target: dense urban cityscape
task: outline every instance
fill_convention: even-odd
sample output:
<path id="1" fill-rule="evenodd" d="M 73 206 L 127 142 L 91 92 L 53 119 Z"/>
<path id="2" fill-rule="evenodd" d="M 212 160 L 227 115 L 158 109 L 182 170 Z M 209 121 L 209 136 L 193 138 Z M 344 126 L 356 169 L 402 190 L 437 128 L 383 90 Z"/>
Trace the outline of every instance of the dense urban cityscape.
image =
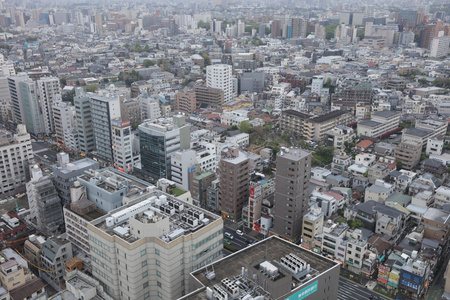
<path id="1" fill-rule="evenodd" d="M 303 0 L 264 1 L 218 0 L 186 1 L 92 1 L 2 0 L 0 10 L 0 300 L 120 300 L 162 299 L 171 300 L 269 300 L 450 299 L 450 3 L 446 0 L 379 1 Z"/>

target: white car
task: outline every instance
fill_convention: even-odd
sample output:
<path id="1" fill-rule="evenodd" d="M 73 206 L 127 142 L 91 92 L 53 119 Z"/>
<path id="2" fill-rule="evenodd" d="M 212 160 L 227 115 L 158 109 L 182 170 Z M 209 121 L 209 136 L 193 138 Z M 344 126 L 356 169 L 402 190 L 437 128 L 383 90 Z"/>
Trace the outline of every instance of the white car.
<path id="1" fill-rule="evenodd" d="M 236 232 L 239 236 L 243 236 L 243 232 L 241 230 L 237 230 Z"/>
<path id="2" fill-rule="evenodd" d="M 230 239 L 231 241 L 233 239 L 233 235 L 228 232 L 224 232 L 226 233 L 224 234 L 226 238 Z"/>

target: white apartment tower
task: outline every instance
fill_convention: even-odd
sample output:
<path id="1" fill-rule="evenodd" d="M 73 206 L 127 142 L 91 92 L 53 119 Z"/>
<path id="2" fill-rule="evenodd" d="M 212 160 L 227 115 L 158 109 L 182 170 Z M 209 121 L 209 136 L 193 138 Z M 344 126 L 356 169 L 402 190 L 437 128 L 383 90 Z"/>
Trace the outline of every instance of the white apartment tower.
<path id="1" fill-rule="evenodd" d="M 3 199 L 6 195 L 10 196 L 24 188 L 27 181 L 28 160 L 33 158 L 33 150 L 32 150 L 30 134 L 26 130 L 26 126 L 20 123 L 17 128 L 17 133 L 13 138 L 12 134 L 6 131 L 0 131 L 0 174 L 1 178 L 0 189 L 0 197 Z"/>
<path id="2" fill-rule="evenodd" d="M 53 103 L 61 99 L 61 92 L 59 79 L 55 77 L 44 77 L 37 80 L 36 82 L 39 100 L 43 117 L 45 130 L 47 134 L 55 132 L 55 126 L 53 112 Z"/>
<path id="3" fill-rule="evenodd" d="M 75 128 L 74 117 L 74 106 L 70 106 L 67 102 L 58 101 L 53 103 L 52 107 L 53 115 L 54 131 L 56 134 L 57 142 L 60 144 L 65 144 L 65 132 L 73 130 Z"/>
<path id="4" fill-rule="evenodd" d="M 123 121 L 119 118 L 115 118 L 117 119 L 111 120 L 112 131 L 112 144 L 114 159 L 114 165 L 118 170 L 129 173 L 137 163 L 140 163 L 140 155 L 136 153 L 133 153 L 132 144 L 133 135 L 131 132 L 131 128 L 130 121 Z"/>
<path id="5" fill-rule="evenodd" d="M 232 66 L 224 64 L 213 65 L 207 66 L 207 71 L 206 75 L 207 87 L 217 88 L 223 90 L 224 94 L 224 102 L 226 103 L 232 101 L 235 97 L 233 89 Z"/>

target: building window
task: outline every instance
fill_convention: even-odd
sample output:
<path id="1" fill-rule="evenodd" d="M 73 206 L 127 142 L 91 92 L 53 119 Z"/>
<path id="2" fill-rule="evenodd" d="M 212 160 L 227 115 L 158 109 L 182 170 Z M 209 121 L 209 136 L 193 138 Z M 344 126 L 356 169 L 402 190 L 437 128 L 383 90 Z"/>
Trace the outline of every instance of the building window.
<path id="1" fill-rule="evenodd" d="M 147 260 L 145 260 L 141 262 L 141 266 L 143 267 L 147 265 Z"/>
<path id="2" fill-rule="evenodd" d="M 146 271 L 142 273 L 142 278 L 144 278 L 148 276 L 148 272 Z"/>
<path id="3" fill-rule="evenodd" d="M 161 277 L 161 272 L 160 271 L 156 271 L 157 276 L 160 277 Z"/>
<path id="4" fill-rule="evenodd" d="M 162 298 L 162 293 L 160 292 L 158 292 L 158 297 Z"/>
<path id="5" fill-rule="evenodd" d="M 144 256 L 146 253 L 146 249 L 145 249 L 141 251 L 141 256 Z M 157 254 L 159 254 L 158 252 Z"/>
<path id="6" fill-rule="evenodd" d="M 149 294 L 149 292 L 148 292 L 144 294 L 144 299 L 146 299 L 150 297 Z"/>
<path id="7" fill-rule="evenodd" d="M 148 281 L 147 283 L 146 281 L 143 285 L 143 289 L 147 288 L 149 285 Z"/>
<path id="8" fill-rule="evenodd" d="M 155 249 L 155 253 L 158 255 L 160 255 L 160 251 L 157 249 Z"/>
<path id="9" fill-rule="evenodd" d="M 156 265 L 159 266 L 160 266 L 160 261 L 158 260 L 156 260 Z"/>

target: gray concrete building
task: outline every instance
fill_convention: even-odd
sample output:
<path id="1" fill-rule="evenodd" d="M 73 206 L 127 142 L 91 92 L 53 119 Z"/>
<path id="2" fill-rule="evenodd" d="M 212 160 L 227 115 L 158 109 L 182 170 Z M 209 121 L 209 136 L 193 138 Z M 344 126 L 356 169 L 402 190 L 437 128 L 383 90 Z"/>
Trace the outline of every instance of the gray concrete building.
<path id="1" fill-rule="evenodd" d="M 86 187 L 87 198 L 91 201 L 95 203 L 97 207 L 103 211 L 108 212 L 120 207 L 125 203 L 124 198 L 134 193 L 139 193 L 149 187 L 154 187 L 150 184 L 133 176 L 109 167 L 101 170 L 87 170 L 77 179 L 80 183 L 82 185 Z"/>
<path id="2" fill-rule="evenodd" d="M 239 78 L 239 92 L 242 93 L 242 92 L 257 93 L 262 92 L 264 88 L 264 84 L 265 74 L 261 72 L 243 72 Z"/>
<path id="3" fill-rule="evenodd" d="M 112 164 L 114 160 L 112 145 L 111 119 L 119 118 L 121 114 L 119 96 L 113 94 L 111 95 L 107 94 L 103 96 L 96 94 L 89 93 L 90 103 L 92 118 L 92 128 L 95 136 L 96 148 L 95 156 L 99 159 L 101 165 L 104 166 Z"/>
<path id="4" fill-rule="evenodd" d="M 275 234 L 295 242 L 299 240 L 301 236 L 301 232 L 303 217 L 307 212 L 308 208 L 309 192 L 309 183 L 311 167 L 311 153 L 300 149 L 288 149 L 281 151 L 277 154 L 277 170 L 275 182 L 275 201 L 273 210 L 274 226 L 272 230 Z"/>
<path id="5" fill-rule="evenodd" d="M 28 217 L 29 222 L 33 224 L 36 228 L 39 231 L 46 236 L 56 235 L 62 233 L 64 229 L 64 222 L 61 203 L 60 199 L 57 194 L 56 189 L 53 183 L 50 175 L 43 176 L 41 169 L 36 165 L 31 169 L 31 181 L 27 183 L 26 187 L 30 210 L 30 214 Z"/>
<path id="6" fill-rule="evenodd" d="M 275 236 L 273 236 L 260 242 L 192 273 L 189 282 L 189 293 L 180 300 L 240 299 L 284 299 L 288 300 L 301 299 L 335 299 L 338 291 L 340 264 Z"/>
<path id="7" fill-rule="evenodd" d="M 74 101 L 76 120 L 76 127 L 78 134 L 78 141 L 79 149 L 84 155 L 94 151 L 95 147 L 95 138 L 92 126 L 92 118 L 90 104 L 90 100 L 87 96 L 83 88 L 75 88 L 75 94 Z"/>
<path id="8" fill-rule="evenodd" d="M 77 177 L 83 174 L 85 170 L 95 170 L 99 168 L 99 163 L 89 158 L 85 158 L 77 161 L 71 162 L 69 160 L 69 156 L 66 152 L 57 154 L 58 158 L 58 164 L 52 166 L 53 173 L 54 177 L 54 182 L 58 195 L 61 199 L 63 205 L 67 204 L 71 202 L 70 193 L 70 187 L 73 186 L 74 181 L 76 181 Z"/>

